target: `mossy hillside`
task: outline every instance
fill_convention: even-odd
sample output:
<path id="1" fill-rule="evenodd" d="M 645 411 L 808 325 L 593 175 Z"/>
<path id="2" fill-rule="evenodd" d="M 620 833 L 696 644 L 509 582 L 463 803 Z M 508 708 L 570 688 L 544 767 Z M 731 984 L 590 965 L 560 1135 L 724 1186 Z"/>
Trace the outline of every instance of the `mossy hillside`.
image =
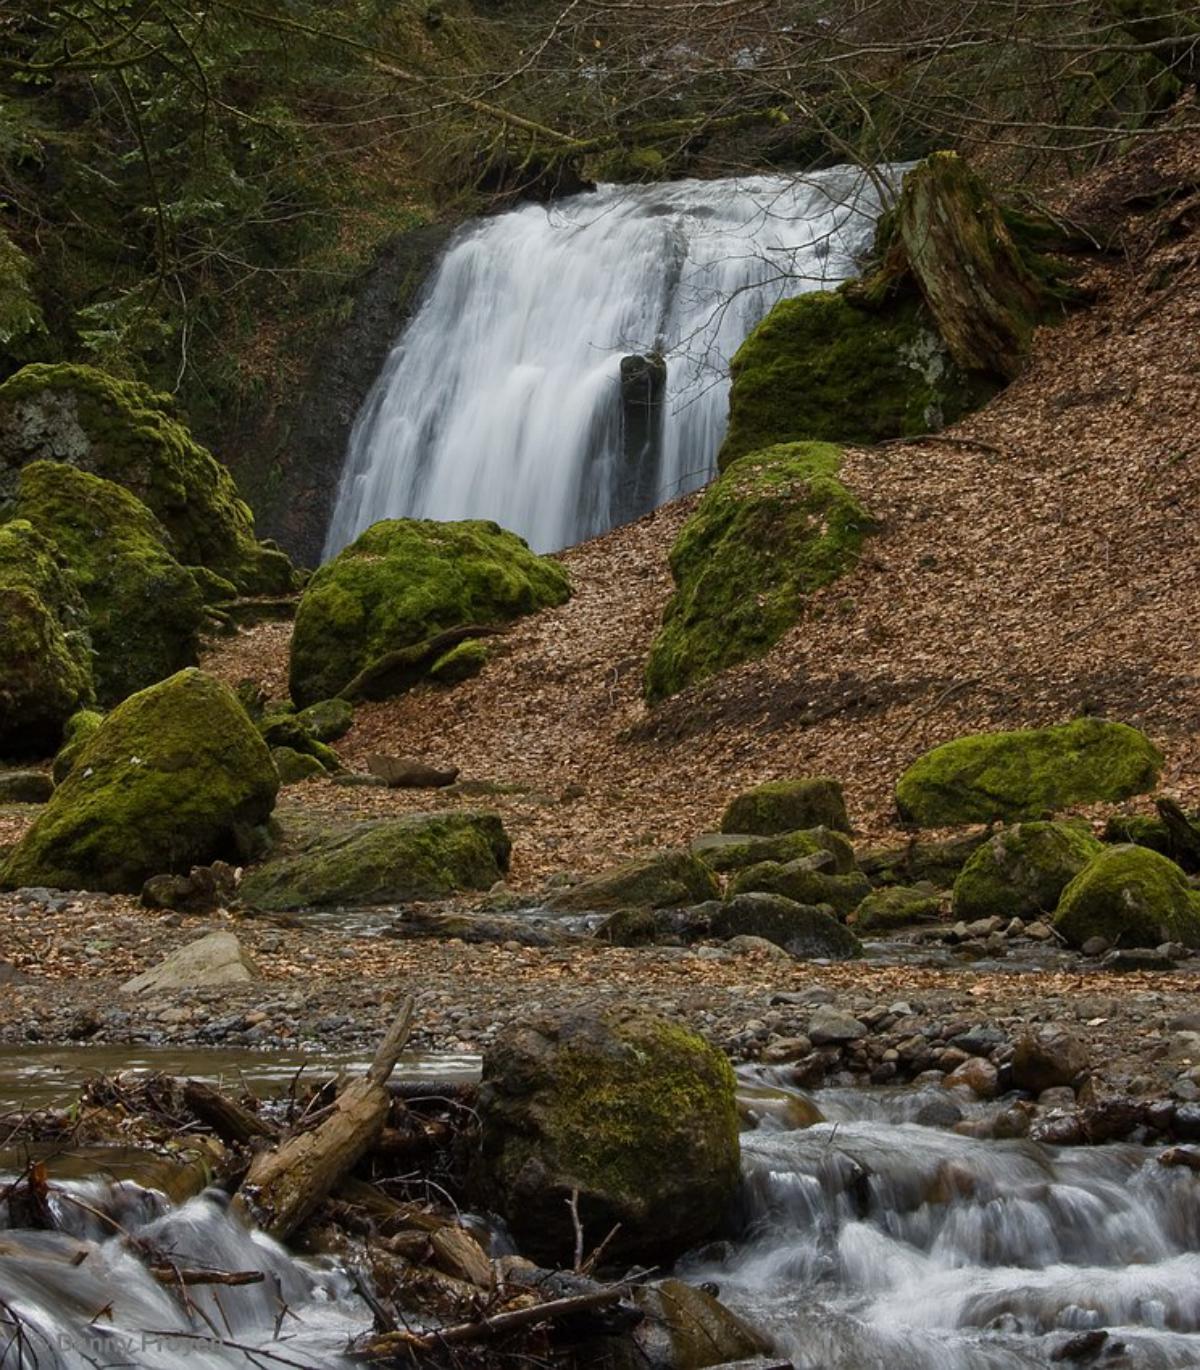
<path id="1" fill-rule="evenodd" d="M 394 652 L 421 646 L 449 630 L 474 625 L 500 625 L 544 607 L 563 603 L 571 592 L 566 574 L 556 562 L 532 553 L 522 539 L 489 521 L 442 522 L 391 519 L 374 525 L 313 576 L 300 601 L 292 644 L 290 677 L 292 697 L 301 707 L 342 693 L 363 670 Z"/>
<path id="2" fill-rule="evenodd" d="M 818 826 L 812 828 L 769 836 L 734 833 L 705 834 L 691 844 L 691 851 L 713 870 L 719 873 L 729 873 L 766 861 L 785 863 L 805 857 L 826 853 L 833 858 L 829 870 L 835 874 L 849 874 L 857 868 L 854 849 L 846 837 L 828 827 Z"/>
<path id="3" fill-rule="evenodd" d="M 848 921 L 857 933 L 882 932 L 919 923 L 938 920 L 941 910 L 941 901 L 938 895 L 927 888 L 894 885 L 873 890 L 849 917 Z"/>
<path id="4" fill-rule="evenodd" d="M 507 1219 L 524 1251 L 556 1267 L 569 1260 L 575 1236 L 566 1202 L 577 1189 L 580 1218 L 587 1231 L 608 1231 L 621 1224 L 606 1252 L 611 1259 L 667 1259 L 720 1230 L 732 1204 L 739 1178 L 739 1133 L 733 1072 L 724 1055 L 687 1028 L 651 1017 L 580 1016 L 508 1030 L 485 1054 L 480 1107 L 482 1126 L 480 1177 L 489 1199 Z"/>
<path id="5" fill-rule="evenodd" d="M 1200 946 L 1200 895 L 1190 885 L 1181 869 L 1161 854 L 1132 844 L 1105 848 L 1064 888 L 1053 921 L 1055 929 L 1076 947 L 1093 937 L 1101 937 L 1116 946 L 1153 947 L 1170 940 L 1194 947 Z"/>
<path id="6" fill-rule="evenodd" d="M 694 513 L 687 519 L 670 553 L 670 565 L 676 589 L 664 612 L 663 625 L 652 644 L 645 672 L 645 692 L 650 701 L 660 700 L 723 669 L 765 654 L 799 618 L 810 593 L 836 580 L 855 565 L 865 536 L 875 525 L 865 508 L 837 477 L 841 461 L 840 449 L 820 442 L 774 446 L 738 460 L 708 489 Z"/>
<path id="7" fill-rule="evenodd" d="M 291 911 L 312 907 L 389 904 L 411 899 L 437 899 L 462 890 L 486 890 L 502 878 L 508 866 L 512 846 L 500 820 L 495 814 L 462 810 L 442 813 L 416 813 L 397 818 L 338 825 L 317 824 L 285 827 L 281 854 L 247 871 L 240 889 L 247 905 L 273 911 Z"/>
<path id="8" fill-rule="evenodd" d="M 86 611 L 76 583 L 54 545 L 27 521 L 16 520 L 0 525 L 0 757 L 48 754 L 58 748 L 67 719 L 94 699 L 92 658 Z"/>
<path id="9" fill-rule="evenodd" d="M 971 856 L 954 883 L 952 911 L 956 917 L 967 921 L 994 916 L 1030 918 L 1054 911 L 1064 887 L 1104 848 L 1084 825 L 1067 822 L 1034 822 L 1017 824 L 996 833 Z"/>
<path id="10" fill-rule="evenodd" d="M 832 777 L 811 776 L 767 782 L 735 796 L 722 816 L 721 831 L 725 833 L 739 833 L 772 836 L 821 826 L 839 832 L 850 832 L 850 825 L 841 783 Z"/>
<path id="11" fill-rule="evenodd" d="M 240 498 L 231 475 L 172 414 L 172 399 L 136 382 L 119 380 L 93 367 L 68 364 L 26 366 L 0 386 L 0 502 L 14 493 L 18 468 L 34 460 L 67 462 L 125 487 L 138 497 L 169 531 L 177 557 L 184 563 L 203 565 L 229 579 L 244 593 L 279 594 L 292 589 L 294 574 L 286 556 L 255 541 L 252 512 Z"/>
<path id="12" fill-rule="evenodd" d="M 72 715 L 63 729 L 62 744 L 54 758 L 52 769 L 52 777 L 56 785 L 61 784 L 70 772 L 82 751 L 103 722 L 104 714 L 94 709 L 83 709 Z"/>
<path id="13" fill-rule="evenodd" d="M 1045 728 L 971 735 L 943 744 L 917 759 L 896 784 L 896 804 L 902 818 L 925 827 L 1003 820 L 1039 819 L 1074 804 L 1114 802 L 1154 789 L 1163 761 L 1161 753 L 1142 733 L 1124 724 L 1083 717 L 1069 723 Z"/>
<path id="14" fill-rule="evenodd" d="M 126 699 L 102 721 L 47 806 L 0 870 L 0 886 L 41 885 L 60 888 L 137 892 L 152 874 L 186 873 L 191 866 L 219 859 L 240 860 L 273 809 L 279 780 L 265 744 L 228 686 L 198 670 L 187 669 Z"/>
<path id="15" fill-rule="evenodd" d="M 870 882 L 860 872 L 844 875 L 829 874 L 812 868 L 810 857 L 786 863 L 763 862 L 738 872 L 728 888 L 731 897 L 749 893 L 767 893 L 781 895 L 801 905 L 827 905 L 843 918 L 854 910 L 871 892 Z"/>
<path id="16" fill-rule="evenodd" d="M 741 345 L 732 362 L 729 426 L 718 460 L 721 471 L 743 456 L 782 443 L 814 441 L 863 445 L 940 428 L 976 408 L 996 392 L 995 382 L 965 373 L 953 363 L 931 319 L 915 296 L 877 307 L 845 288 L 830 292 L 814 292 L 780 302 Z"/>
<path id="17" fill-rule="evenodd" d="M 64 463 L 39 461 L 21 468 L 16 497 L 16 512 L 54 541 L 71 565 L 88 611 L 97 700 L 107 708 L 132 693 L 197 662 L 204 605 L 194 575 L 175 560 L 167 546 L 168 534 L 147 507 L 124 487 Z"/>

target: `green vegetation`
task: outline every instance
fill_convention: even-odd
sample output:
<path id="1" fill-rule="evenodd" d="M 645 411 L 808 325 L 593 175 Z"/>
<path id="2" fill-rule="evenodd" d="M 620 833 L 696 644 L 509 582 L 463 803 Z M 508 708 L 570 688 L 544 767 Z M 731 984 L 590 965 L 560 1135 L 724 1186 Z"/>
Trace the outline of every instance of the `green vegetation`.
<path id="1" fill-rule="evenodd" d="M 54 758 L 52 769 L 52 777 L 56 785 L 61 784 L 70 772 L 76 760 L 102 723 L 104 716 L 100 711 L 83 709 L 71 716 L 64 727 L 62 744 Z"/>
<path id="2" fill-rule="evenodd" d="M 86 611 L 73 576 L 65 568 L 57 549 L 27 521 L 14 520 L 0 527 L 0 756 L 44 755 L 58 747 L 66 720 L 93 699 L 93 674 Z"/>
<path id="3" fill-rule="evenodd" d="M 482 670 L 489 658 L 489 649 L 484 641 L 473 639 L 458 644 L 436 660 L 429 670 L 429 678 L 437 684 L 452 685 L 472 677 Z"/>
<path id="4" fill-rule="evenodd" d="M 445 522 L 393 520 L 376 524 L 312 577 L 299 605 L 291 651 L 291 697 L 302 706 L 339 694 L 363 693 L 376 697 L 401 690 L 425 677 L 447 649 L 446 635 L 464 629 L 499 626 L 517 617 L 566 600 L 570 592 L 566 574 L 556 562 L 534 555 L 521 539 L 488 521 Z"/>
<path id="5" fill-rule="evenodd" d="M 664 613 L 663 626 L 653 642 L 645 673 L 645 693 L 652 702 L 666 697 L 721 670 L 764 654 L 800 617 L 808 595 L 852 569 L 873 519 L 837 477 L 842 455 L 839 449 L 819 442 L 776 446 L 737 460 L 707 491 L 679 534 L 669 558 L 676 589 Z"/>
<path id="6" fill-rule="evenodd" d="M 59 462 L 38 461 L 21 468 L 15 511 L 55 543 L 72 568 L 87 609 L 89 631 L 93 648 L 96 698 L 108 708 L 128 695 L 196 663 L 204 606 L 193 574 L 178 563 L 167 548 L 168 534 L 146 506 L 122 486 Z"/>
<path id="7" fill-rule="evenodd" d="M 1192 889 L 1180 867 L 1157 853 L 1131 844 L 1104 849 L 1064 888 L 1054 919 L 1054 927 L 1075 947 L 1094 937 L 1102 937 L 1112 945 L 1154 947 L 1165 941 L 1177 941 L 1193 947 L 1200 946 L 1200 894 Z"/>
<path id="8" fill-rule="evenodd" d="M 897 784 L 896 801 L 901 817 L 924 827 L 1002 820 L 1038 819 L 1072 805 L 1103 801 L 1114 802 L 1154 789 L 1164 758 L 1143 734 L 1126 725 L 1090 717 L 1043 729 L 988 733 L 960 738 L 929 751 L 912 764 Z"/>
<path id="9" fill-rule="evenodd" d="M 229 687 L 193 668 L 129 697 L 102 720 L 50 802 L 0 870 L 0 888 L 37 884 L 66 889 L 138 892 L 149 876 L 183 872 L 219 858 L 237 861 L 252 849 L 274 806 L 278 778 L 266 746 Z"/>
<path id="10" fill-rule="evenodd" d="M 1032 918 L 1053 911 L 1065 886 L 1103 849 L 1101 844 L 1082 823 L 1037 821 L 1017 824 L 993 835 L 967 862 L 954 884 L 952 910 L 956 917 L 967 921 L 994 916 Z"/>
<path id="11" fill-rule="evenodd" d="M 819 776 L 767 782 L 737 796 L 726 808 L 721 824 L 722 833 L 740 833 L 770 836 L 823 826 L 839 832 L 850 832 L 850 825 L 841 784 L 834 778 Z"/>

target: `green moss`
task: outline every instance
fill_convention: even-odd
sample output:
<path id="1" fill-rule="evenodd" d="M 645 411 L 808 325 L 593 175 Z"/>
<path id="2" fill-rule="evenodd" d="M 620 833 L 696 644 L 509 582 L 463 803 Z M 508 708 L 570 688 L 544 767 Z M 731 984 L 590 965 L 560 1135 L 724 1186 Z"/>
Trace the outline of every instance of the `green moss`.
<path id="1" fill-rule="evenodd" d="M 194 578 L 199 593 L 205 605 L 220 605 L 236 598 L 239 592 L 233 582 L 204 566 L 190 565 L 188 569 Z"/>
<path id="2" fill-rule="evenodd" d="M 954 883 L 953 914 L 966 921 L 993 916 L 1029 918 L 1053 911 L 1065 886 L 1102 850 L 1101 844 L 1083 824 L 1036 822 L 1020 823 L 996 833 L 972 855 Z"/>
<path id="3" fill-rule="evenodd" d="M 780 302 L 744 342 L 732 361 L 729 428 L 718 461 L 722 471 L 740 457 L 782 443 L 812 441 L 868 445 L 893 437 L 928 432 L 950 423 L 980 405 L 996 391 L 995 383 L 964 373 L 952 363 L 938 334 L 916 297 L 891 301 L 882 309 L 861 298 L 861 291 L 814 292 Z"/>
<path id="4" fill-rule="evenodd" d="M 797 957 L 842 960 L 860 958 L 863 950 L 858 938 L 834 917 L 827 906 L 818 906 L 822 901 L 798 900 L 778 892 L 740 890 L 735 888 L 732 897 L 713 918 L 711 928 L 713 937 L 726 940 L 738 936 L 760 937 L 782 947 Z"/>
<path id="5" fill-rule="evenodd" d="M 29 259 L 12 240 L 4 229 L 0 226 L 0 364 L 31 360 L 45 344 L 47 332 L 43 315 L 32 286 L 33 268 Z"/>
<path id="6" fill-rule="evenodd" d="M 255 542 L 251 511 L 238 495 L 233 478 L 171 413 L 172 399 L 136 382 L 118 380 L 90 366 L 58 364 L 27 366 L 0 386 L 0 501 L 12 494 L 18 468 L 31 461 L 48 460 L 67 462 L 125 487 L 148 507 L 169 532 L 176 555 L 185 563 L 205 566 L 232 581 L 245 593 L 282 593 L 292 588 L 293 572 L 285 555 Z"/>
<path id="7" fill-rule="evenodd" d="M 899 848 L 872 848 L 857 853 L 858 865 L 874 886 L 914 885 L 926 883 L 941 889 L 950 887 L 966 862 L 987 839 L 990 834 L 982 832 L 957 836 L 939 842 L 918 842 L 914 840 Z"/>
<path id="8" fill-rule="evenodd" d="M 85 607 L 76 584 L 55 546 L 26 521 L 19 520 L 0 525 L 0 755 L 17 756 L 49 754 L 58 747 L 64 725 L 70 716 L 93 699 L 93 671 Z"/>
<path id="9" fill-rule="evenodd" d="M 323 743 L 329 743 L 342 739 L 352 726 L 354 719 L 354 708 L 348 701 L 335 698 L 317 702 L 297 714 L 297 720 L 310 736 Z"/>
<path id="10" fill-rule="evenodd" d="M 295 784 L 327 773 L 325 768 L 317 758 L 287 746 L 271 747 L 271 755 L 282 785 Z"/>
<path id="11" fill-rule="evenodd" d="M 128 695 L 197 662 L 204 607 L 194 576 L 169 553 L 166 531 L 146 506 L 122 486 L 59 462 L 38 461 L 21 468 L 16 499 L 16 512 L 54 541 L 71 565 L 87 608 L 93 650 L 96 697 L 103 706 L 111 706 Z"/>
<path id="12" fill-rule="evenodd" d="M 667 606 L 662 627 L 652 644 L 644 678 L 647 699 L 659 700 L 726 667 L 761 656 L 798 620 L 808 595 L 851 569 L 874 521 L 837 477 L 841 456 L 839 448 L 813 443 L 775 447 L 738 460 L 711 486 L 679 534 L 669 557 L 676 590 Z"/>
<path id="13" fill-rule="evenodd" d="M 902 818 L 930 828 L 961 823 L 1040 818 L 1069 806 L 1103 801 L 1114 802 L 1153 789 L 1162 765 L 1162 755 L 1144 735 L 1127 725 L 1089 718 L 1043 729 L 979 734 L 951 741 L 921 756 L 902 776 L 896 787 L 896 803 Z"/>
<path id="14" fill-rule="evenodd" d="M 104 715 L 96 710 L 85 709 L 73 714 L 64 728 L 62 745 L 54 758 L 52 773 L 55 784 L 59 785 L 66 779 L 79 755 L 103 722 Z"/>
<path id="15" fill-rule="evenodd" d="M 721 832 L 766 835 L 784 834 L 820 826 L 842 832 L 850 832 L 850 826 L 841 783 L 832 777 L 817 776 L 767 782 L 740 794 L 727 806 L 721 824 Z"/>
<path id="16" fill-rule="evenodd" d="M 105 717 L 48 805 L 0 871 L 0 886 L 41 885 L 61 888 L 137 892 L 150 875 L 187 872 L 191 866 L 221 858 L 237 860 L 246 849 L 253 829 L 265 823 L 274 805 L 278 779 L 265 744 L 227 685 L 191 668 L 130 697 Z"/>
<path id="17" fill-rule="evenodd" d="M 681 907 L 720 897 L 720 888 L 711 870 L 688 851 L 664 851 L 631 860 L 552 894 L 546 902 L 547 907 L 560 912 L 631 908 L 654 908 Z"/>
<path id="18" fill-rule="evenodd" d="M 905 886 L 892 886 L 874 890 L 862 901 L 849 920 L 858 933 L 880 932 L 938 919 L 941 911 L 941 899 L 928 890 Z"/>
<path id="19" fill-rule="evenodd" d="M 267 714 L 259 723 L 258 727 L 269 747 L 273 749 L 282 748 L 291 750 L 314 760 L 326 771 L 335 772 L 342 768 L 336 754 L 330 747 L 318 740 L 298 715 Z"/>
<path id="20" fill-rule="evenodd" d="M 313 576 L 300 601 L 292 644 L 291 695 L 302 706 L 343 693 L 360 674 L 396 653 L 411 652 L 404 683 L 420 678 L 444 654 L 445 645 L 425 659 L 420 650 L 450 630 L 476 625 L 498 625 L 569 598 L 568 576 L 555 561 L 534 555 L 521 539 L 488 521 L 447 522 L 392 520 L 376 524 Z"/>
<path id="21" fill-rule="evenodd" d="M 735 833 L 706 834 L 692 843 L 691 851 L 716 872 L 727 873 L 766 861 L 784 863 L 825 852 L 833 857 L 832 874 L 849 874 L 856 869 L 855 853 L 850 843 L 842 834 L 823 825 L 808 829 L 785 832 L 772 836 L 757 836 Z"/>
<path id="22" fill-rule="evenodd" d="M 439 684 L 452 685 L 472 677 L 482 671 L 489 658 L 489 648 L 483 640 L 472 639 L 460 643 L 436 660 L 429 670 L 430 679 Z"/>
<path id="23" fill-rule="evenodd" d="M 332 826 L 324 824 L 295 826 L 287 833 L 283 853 L 246 872 L 240 891 L 247 904 L 274 912 L 314 907 L 388 904 L 413 899 L 437 899 L 461 890 L 485 890 L 501 879 L 508 866 L 511 844 L 497 815 L 466 810 L 432 814 L 410 814 L 399 818 Z"/>
<path id="24" fill-rule="evenodd" d="M 1182 870 L 1166 858 L 1141 846 L 1123 845 L 1104 849 L 1064 888 L 1054 919 L 1054 927 L 1074 945 L 1079 946 L 1092 937 L 1101 937 L 1119 946 L 1156 946 L 1165 941 L 1178 941 L 1190 946 L 1200 946 L 1200 895 L 1191 888 Z"/>
<path id="25" fill-rule="evenodd" d="M 1114 844 L 1133 844 L 1144 847 L 1170 858 L 1173 848 L 1170 832 L 1161 818 L 1138 815 L 1126 815 L 1114 814 L 1107 819 L 1103 841 Z"/>
<path id="26" fill-rule="evenodd" d="M 865 876 L 858 872 L 846 875 L 835 875 L 812 869 L 808 857 L 786 863 L 763 862 L 740 871 L 731 882 L 728 893 L 733 896 L 755 892 L 777 894 L 802 905 L 828 905 L 838 914 L 844 917 L 854 910 L 872 890 Z"/>

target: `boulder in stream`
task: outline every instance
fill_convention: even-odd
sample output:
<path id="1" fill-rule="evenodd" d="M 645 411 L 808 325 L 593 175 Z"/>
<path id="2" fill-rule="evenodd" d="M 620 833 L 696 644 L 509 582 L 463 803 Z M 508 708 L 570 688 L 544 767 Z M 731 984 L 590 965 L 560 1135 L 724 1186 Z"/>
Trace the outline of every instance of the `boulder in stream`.
<path id="1" fill-rule="evenodd" d="M 1200 948 L 1200 893 L 1191 887 L 1183 871 L 1165 857 L 1145 847 L 1125 844 L 1104 849 L 1063 889 L 1053 921 L 1054 928 L 1073 945 L 1080 946 L 1091 938 L 1103 938 L 1114 948 L 1156 947 L 1168 941 Z"/>
<path id="2" fill-rule="evenodd" d="M 1019 823 L 995 833 L 971 856 L 954 883 L 952 911 L 955 917 L 968 921 L 994 916 L 1030 918 L 1053 911 L 1064 888 L 1103 848 L 1085 824 L 1068 822 L 1039 822 Z"/>
<path id="3" fill-rule="evenodd" d="M 862 957 L 862 946 L 857 937 L 834 917 L 830 907 L 806 905 L 774 893 L 751 892 L 738 894 L 727 902 L 712 919 L 711 934 L 720 940 L 745 936 L 760 937 L 803 959 L 847 960 Z"/>
<path id="4" fill-rule="evenodd" d="M 733 1072 L 725 1056 L 688 1029 L 652 1016 L 579 1012 L 506 1027 L 485 1053 L 479 1105 L 482 1133 L 476 1176 L 481 1197 L 505 1217 L 523 1251 L 550 1264 L 570 1264 L 576 1237 L 567 1203 L 576 1192 L 586 1251 L 597 1245 L 620 1223 L 604 1254 L 613 1263 L 670 1260 L 691 1246 L 719 1233 L 728 1222 L 739 1183 L 739 1133 Z"/>

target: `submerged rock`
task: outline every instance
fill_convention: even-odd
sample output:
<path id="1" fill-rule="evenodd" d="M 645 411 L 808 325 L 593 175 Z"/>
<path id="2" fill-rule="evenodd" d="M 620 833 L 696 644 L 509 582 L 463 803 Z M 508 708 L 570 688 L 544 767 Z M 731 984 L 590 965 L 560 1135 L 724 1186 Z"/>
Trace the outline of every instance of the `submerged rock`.
<path id="1" fill-rule="evenodd" d="M 523 1251 L 550 1264 L 570 1263 L 576 1241 L 567 1202 L 577 1190 L 579 1215 L 589 1249 L 620 1224 L 604 1255 L 615 1262 L 668 1260 L 719 1231 L 728 1220 L 739 1181 L 739 1146 L 734 1074 L 724 1056 L 691 1031 L 655 1017 L 577 1014 L 505 1028 L 485 1054 L 479 1105 L 482 1133 L 477 1176 L 484 1198 L 505 1217 Z"/>
<path id="2" fill-rule="evenodd" d="M 0 886 L 41 885 L 66 889 L 139 892 L 150 876 L 210 863 L 215 858 L 236 859 L 255 844 L 255 830 L 266 822 L 274 806 L 279 781 L 267 748 L 230 688 L 193 667 L 132 696 L 107 715 L 48 804 L 0 870 Z"/>
<path id="3" fill-rule="evenodd" d="M 676 589 L 664 612 L 662 627 L 652 644 L 644 673 L 647 700 L 658 701 L 727 667 L 761 656 L 796 622 L 808 595 L 838 578 L 854 564 L 873 520 L 852 492 L 838 479 L 842 450 L 824 443 L 773 446 L 741 458 L 710 486 L 680 532 L 669 557 Z M 790 823 L 791 828 L 813 826 L 823 819 Z"/>
<path id="4" fill-rule="evenodd" d="M 392 904 L 412 899 L 436 899 L 461 890 L 488 890 L 506 872 L 512 846 L 500 820 L 494 813 L 449 811 L 335 825 L 317 823 L 286 828 L 283 852 L 245 873 L 240 895 L 248 905 L 270 911 L 292 911 L 312 907 Z"/>
<path id="5" fill-rule="evenodd" d="M 378 522 L 314 575 L 300 601 L 292 644 L 290 672 L 291 696 L 302 706 L 334 696 L 384 698 L 422 680 L 457 642 L 488 632 L 520 616 L 567 600 L 570 591 L 566 574 L 556 562 L 532 553 L 522 539 L 492 523 L 478 520 L 446 523 L 406 519 Z"/>
<path id="6" fill-rule="evenodd" d="M 1084 825 L 1067 822 L 1034 822 L 1016 824 L 993 835 L 968 861 L 954 884 L 952 914 L 966 921 L 995 916 L 1028 918 L 1053 911 L 1065 886 L 1104 848 Z"/>
<path id="7" fill-rule="evenodd" d="M 85 607 L 76 584 L 54 545 L 25 521 L 16 520 L 0 525 L 0 694 L 0 756 L 16 757 L 45 755 L 58 747 L 67 719 L 93 699 L 93 673 Z"/>
<path id="8" fill-rule="evenodd" d="M 720 898 L 720 888 L 711 870 L 688 851 L 671 850 L 633 859 L 550 894 L 545 906 L 557 912 L 583 912 L 613 909 L 682 907 Z"/>
<path id="9" fill-rule="evenodd" d="M 761 1355 L 770 1348 L 764 1338 L 707 1291 L 672 1278 L 636 1288 L 633 1302 L 646 1316 L 632 1334 L 634 1349 L 625 1362 L 618 1360 L 613 1370 L 687 1370 L 704 1370 Z"/>
<path id="10" fill-rule="evenodd" d="M 798 958 L 842 960 L 862 957 L 862 947 L 857 936 L 835 919 L 828 907 L 813 907 L 772 893 L 739 893 L 721 908 L 712 919 L 711 932 L 715 938 L 730 939 L 741 936 L 760 937 L 774 943 Z"/>
<path id="11" fill-rule="evenodd" d="M 850 832 L 850 825 L 840 781 L 827 777 L 805 777 L 796 779 L 767 782 L 737 796 L 726 808 L 721 824 L 722 833 L 741 833 L 770 836 L 823 826 L 838 832 Z"/>
<path id="12" fill-rule="evenodd" d="M 157 965 L 121 985 L 122 993 L 143 994 L 178 989 L 217 988 L 246 984 L 260 976 L 257 967 L 233 934 L 226 932 L 215 932 L 175 951 Z"/>
<path id="13" fill-rule="evenodd" d="M 1144 847 L 1121 845 L 1102 850 L 1063 890 L 1053 921 L 1055 929 L 1076 947 L 1095 937 L 1104 938 L 1111 946 L 1155 948 L 1168 941 L 1200 948 L 1200 894 L 1192 888 L 1182 870 L 1168 859 Z"/>
<path id="14" fill-rule="evenodd" d="M 1003 820 L 1037 819 L 1071 805 L 1120 800 L 1155 788 L 1163 756 L 1142 733 L 1126 725 L 1093 718 L 1080 718 L 1066 724 L 1040 729 L 987 733 L 964 737 L 935 748 L 914 762 L 897 783 L 896 800 L 901 817 L 926 827 Z"/>

